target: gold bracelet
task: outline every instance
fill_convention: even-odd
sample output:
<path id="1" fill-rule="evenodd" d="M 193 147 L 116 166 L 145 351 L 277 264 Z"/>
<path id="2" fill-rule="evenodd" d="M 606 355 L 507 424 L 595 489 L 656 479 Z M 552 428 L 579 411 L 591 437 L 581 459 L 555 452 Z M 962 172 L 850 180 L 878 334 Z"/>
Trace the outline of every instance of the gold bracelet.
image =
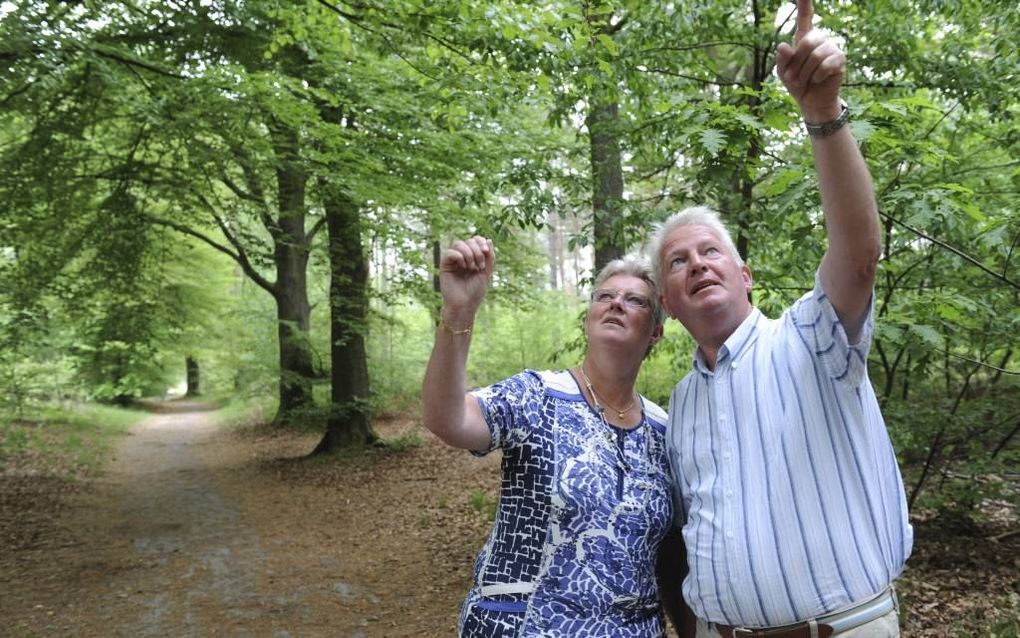
<path id="1" fill-rule="evenodd" d="M 439 322 L 439 327 L 453 335 L 471 335 L 473 324 L 469 323 L 464 329 L 455 329 L 447 324 L 440 313 Z"/>

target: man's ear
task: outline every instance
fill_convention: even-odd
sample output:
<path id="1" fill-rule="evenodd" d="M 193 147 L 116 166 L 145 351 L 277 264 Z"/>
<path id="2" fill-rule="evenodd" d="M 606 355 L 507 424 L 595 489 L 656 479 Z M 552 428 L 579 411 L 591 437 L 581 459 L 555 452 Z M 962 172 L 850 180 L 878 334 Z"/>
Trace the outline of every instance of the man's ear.
<path id="1" fill-rule="evenodd" d="M 661 324 L 657 324 L 652 334 L 650 342 L 649 347 L 653 346 L 663 337 L 664 333 L 664 326 Z"/>
<path id="2" fill-rule="evenodd" d="M 666 296 L 663 292 L 658 295 L 659 304 L 667 316 L 675 319 L 671 312 L 666 304 Z"/>
<path id="3" fill-rule="evenodd" d="M 753 286 L 753 277 L 751 271 L 745 263 L 741 268 L 741 273 L 744 284 L 745 289 L 749 296 L 751 294 Z"/>

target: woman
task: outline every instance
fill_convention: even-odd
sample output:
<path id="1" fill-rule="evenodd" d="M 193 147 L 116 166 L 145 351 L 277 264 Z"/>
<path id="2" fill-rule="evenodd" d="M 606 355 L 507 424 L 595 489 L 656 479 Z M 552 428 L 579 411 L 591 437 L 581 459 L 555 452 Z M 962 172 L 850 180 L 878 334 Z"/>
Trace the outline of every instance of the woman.
<path id="1" fill-rule="evenodd" d="M 502 482 L 498 514 L 491 533 L 476 562 L 474 583 L 460 615 L 461 637 L 585 636 L 652 637 L 665 635 L 655 576 L 656 551 L 671 523 L 673 511 L 664 441 L 666 415 L 659 407 L 636 394 L 634 386 L 643 358 L 662 334 L 663 318 L 647 264 L 633 259 L 613 261 L 599 273 L 585 321 L 588 349 L 579 367 L 557 372 L 525 371 L 486 388 L 467 393 L 465 369 L 474 317 L 487 291 L 495 263 L 492 241 L 478 237 L 456 243 L 442 256 L 440 277 L 443 300 L 440 324 L 423 385 L 424 425 L 450 445 L 483 455 L 499 447 L 503 451 Z"/>

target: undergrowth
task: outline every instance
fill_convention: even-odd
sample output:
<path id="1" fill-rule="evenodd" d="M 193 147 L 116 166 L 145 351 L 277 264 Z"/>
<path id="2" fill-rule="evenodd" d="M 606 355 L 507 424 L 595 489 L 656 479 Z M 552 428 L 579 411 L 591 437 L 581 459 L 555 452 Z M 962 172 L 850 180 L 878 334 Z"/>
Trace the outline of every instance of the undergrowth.
<path id="1" fill-rule="evenodd" d="M 15 471 L 17 467 L 33 473 L 71 475 L 97 470 L 111 453 L 116 440 L 147 414 L 143 411 L 93 404 L 40 405 L 24 412 L 19 419 L 8 413 L 0 415 L 0 463 L 6 470 Z"/>

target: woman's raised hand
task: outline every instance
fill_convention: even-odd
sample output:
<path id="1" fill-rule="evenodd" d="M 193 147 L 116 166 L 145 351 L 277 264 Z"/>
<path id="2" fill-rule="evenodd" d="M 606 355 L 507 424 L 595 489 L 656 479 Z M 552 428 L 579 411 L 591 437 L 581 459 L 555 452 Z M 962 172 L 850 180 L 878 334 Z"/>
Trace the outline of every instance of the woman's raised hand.
<path id="1" fill-rule="evenodd" d="M 495 257 L 492 241 L 480 236 L 475 236 L 470 239 L 456 241 L 443 253 L 440 263 L 440 285 L 444 307 L 444 320 L 448 322 L 470 323 L 487 292 L 492 275 Z"/>

